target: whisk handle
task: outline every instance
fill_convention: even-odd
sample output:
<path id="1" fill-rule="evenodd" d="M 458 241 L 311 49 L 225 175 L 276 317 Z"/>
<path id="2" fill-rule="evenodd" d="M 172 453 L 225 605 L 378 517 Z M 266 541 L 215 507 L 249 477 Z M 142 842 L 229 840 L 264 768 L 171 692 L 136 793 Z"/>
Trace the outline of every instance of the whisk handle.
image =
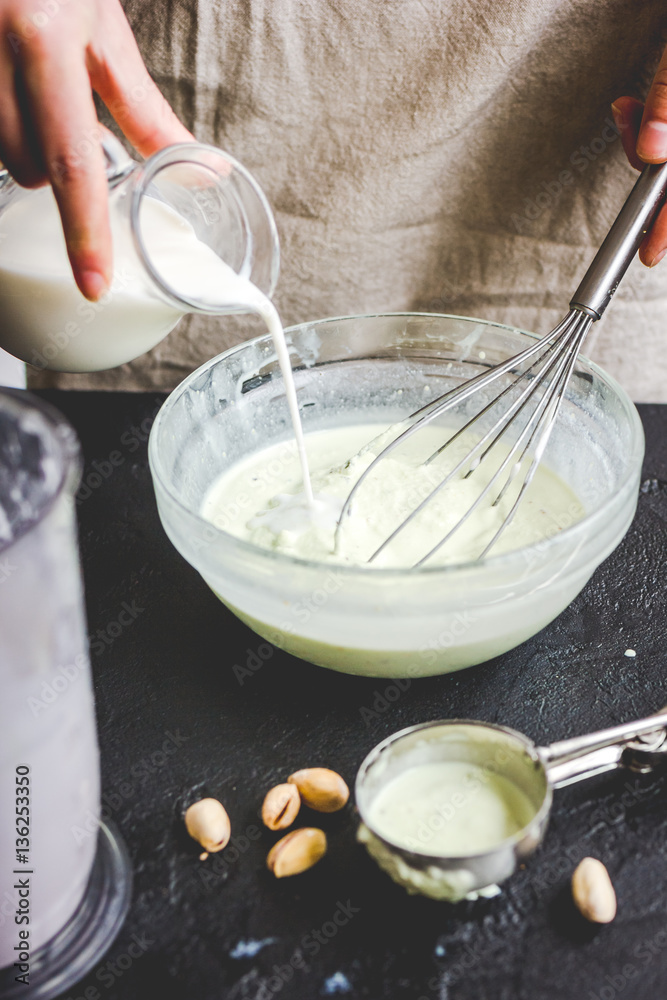
<path id="1" fill-rule="evenodd" d="M 570 302 L 570 307 L 582 310 L 597 320 L 601 317 L 664 201 L 667 193 L 667 164 L 649 164 L 644 168 Z"/>

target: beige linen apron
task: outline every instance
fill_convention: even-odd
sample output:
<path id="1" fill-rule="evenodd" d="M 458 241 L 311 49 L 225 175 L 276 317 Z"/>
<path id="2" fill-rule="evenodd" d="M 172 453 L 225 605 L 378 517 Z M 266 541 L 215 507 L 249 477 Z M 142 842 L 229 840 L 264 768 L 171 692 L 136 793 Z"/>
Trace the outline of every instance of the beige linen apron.
<path id="1" fill-rule="evenodd" d="M 281 273 L 275 300 L 286 325 L 331 315 L 412 309 L 476 315 L 544 333 L 565 313 L 571 295 L 634 180 L 610 115 L 610 101 L 623 93 L 644 97 L 667 36 L 667 6 L 663 0 L 224 0 L 127 0 L 125 6 L 151 74 L 196 138 L 226 148 L 255 174 L 274 208 L 281 239 Z M 585 352 L 616 376 L 637 400 L 667 401 L 667 262 L 650 271 L 635 262 L 605 319 L 594 328 Z M 168 389 L 206 359 L 262 329 L 253 318 L 186 317 L 161 345 L 131 364 L 97 375 L 32 374 L 30 384 L 116 389 Z"/>

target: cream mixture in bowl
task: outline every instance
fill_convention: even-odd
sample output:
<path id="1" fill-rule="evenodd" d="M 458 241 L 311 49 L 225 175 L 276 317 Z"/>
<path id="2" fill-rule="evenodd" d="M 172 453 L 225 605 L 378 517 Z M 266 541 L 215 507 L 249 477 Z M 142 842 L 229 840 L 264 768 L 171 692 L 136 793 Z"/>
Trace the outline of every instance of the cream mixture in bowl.
<path id="1" fill-rule="evenodd" d="M 339 532 L 335 530 L 346 495 L 381 445 L 386 429 L 454 386 L 527 347 L 533 336 L 501 325 L 459 317 L 424 314 L 390 314 L 325 320 L 294 327 L 287 333 L 313 491 L 309 499 L 294 439 L 285 389 L 272 340 L 267 335 L 236 347 L 194 371 L 168 398 L 151 431 L 149 455 L 160 516 L 172 542 L 231 610 L 263 637 L 305 660 L 345 672 L 386 677 L 419 677 L 459 669 L 495 657 L 535 634 L 569 604 L 626 532 L 635 512 L 644 439 L 636 410 L 617 382 L 580 357 L 542 464 L 514 520 L 485 559 L 477 559 L 504 513 L 483 504 L 462 531 L 420 568 L 411 568 L 470 503 L 467 480 L 454 482 L 369 565 L 367 559 L 429 488 L 438 469 L 421 461 L 449 437 L 448 427 L 434 422 L 415 445 L 384 460 L 362 488 Z"/>
<path id="2" fill-rule="evenodd" d="M 213 484 L 202 505 L 202 515 L 215 525 L 257 545 L 293 556 L 345 565 L 366 565 L 396 529 L 478 440 L 472 435 L 457 439 L 452 448 L 428 465 L 427 460 L 454 431 L 434 425 L 419 432 L 402 451 L 395 451 L 378 466 L 352 503 L 349 515 L 342 516 L 345 499 L 379 450 L 395 437 L 394 427 L 362 423 L 313 432 L 305 436 L 314 499 L 309 505 L 303 489 L 303 477 L 296 447 L 289 442 L 264 448 L 234 466 Z M 371 561 L 374 567 L 410 568 L 450 531 L 472 506 L 499 462 L 481 468 L 473 480 L 458 476 L 442 491 Z M 543 539 L 585 515 L 584 508 L 570 488 L 545 466 L 541 466 L 508 528 L 495 545 L 495 552 L 506 552 Z M 429 564 L 448 565 L 475 560 L 502 524 L 513 506 L 514 494 L 508 491 L 496 505 L 484 500 L 449 543 L 443 546 Z M 245 491 L 252 501 L 242 507 L 234 502 Z"/>

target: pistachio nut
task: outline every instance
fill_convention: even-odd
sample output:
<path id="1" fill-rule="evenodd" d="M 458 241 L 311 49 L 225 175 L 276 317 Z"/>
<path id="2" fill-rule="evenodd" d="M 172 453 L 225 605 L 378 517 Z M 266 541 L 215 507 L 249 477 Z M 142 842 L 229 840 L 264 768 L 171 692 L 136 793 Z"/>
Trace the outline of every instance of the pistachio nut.
<path id="1" fill-rule="evenodd" d="M 319 812 L 328 813 L 340 810 L 347 803 L 349 796 L 349 789 L 342 777 L 334 771 L 327 768 L 316 767 L 299 770 L 288 777 L 288 781 L 297 787 L 302 801 L 312 809 Z"/>
<path id="2" fill-rule="evenodd" d="M 595 923 L 610 923 L 616 915 L 617 904 L 615 892 L 609 875 L 603 863 L 597 859 L 590 857 L 586 857 L 579 863 L 572 876 L 572 893 L 575 904 L 584 917 L 588 920 Z"/>
<path id="3" fill-rule="evenodd" d="M 314 866 L 324 855 L 327 849 L 326 837 L 323 831 L 317 828 L 300 828 L 289 833 L 279 840 L 272 848 L 267 857 L 267 867 L 278 879 L 298 874 Z"/>
<path id="4" fill-rule="evenodd" d="M 283 829 L 291 825 L 299 812 L 301 801 L 298 789 L 294 784 L 283 783 L 275 786 L 268 791 L 264 799 L 261 813 L 264 824 L 272 831 Z"/>
<path id="5" fill-rule="evenodd" d="M 228 843 L 231 833 L 231 827 L 229 817 L 222 804 L 214 798 L 205 798 L 191 805 L 185 813 L 185 822 L 187 830 L 190 836 L 204 847 L 206 851 L 213 853 L 222 850 Z"/>

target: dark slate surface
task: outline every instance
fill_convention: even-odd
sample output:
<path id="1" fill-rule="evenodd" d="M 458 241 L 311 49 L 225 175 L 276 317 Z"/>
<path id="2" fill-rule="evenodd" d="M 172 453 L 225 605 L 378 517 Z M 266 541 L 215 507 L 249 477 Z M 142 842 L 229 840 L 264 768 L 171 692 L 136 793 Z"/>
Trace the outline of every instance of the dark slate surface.
<path id="1" fill-rule="evenodd" d="M 558 792 L 546 843 L 496 899 L 453 906 L 408 896 L 379 871 L 355 842 L 353 811 L 322 818 L 330 843 L 329 855 L 310 874 L 276 882 L 263 867 L 273 835 L 259 831 L 258 811 L 264 790 L 296 768 L 320 762 L 338 769 L 351 785 L 359 763 L 376 741 L 404 726 L 439 716 L 466 716 L 509 724 L 541 743 L 647 714 L 667 703 L 667 644 L 665 566 L 667 551 L 667 407 L 641 407 L 647 434 L 647 456 L 638 516 L 627 537 L 572 606 L 537 637 L 496 661 L 453 675 L 413 682 L 400 696 L 388 682 L 343 676 L 307 665 L 279 652 L 241 686 L 232 672 L 260 642 L 227 611 L 167 541 L 157 516 L 146 459 L 146 432 L 163 397 L 150 395 L 44 392 L 71 419 L 84 444 L 86 497 L 79 504 L 81 553 L 85 577 L 107 812 L 122 830 L 135 868 L 135 892 L 129 919 L 105 960 L 66 997 L 181 1000 L 336 996 L 423 1000 L 653 1000 L 667 995 L 667 778 L 617 773 Z M 613 925 L 597 929 L 583 924 L 569 902 L 568 879 L 578 860 L 588 854 L 604 859 L 616 886 L 620 910 Z M 213 794 L 228 806 L 237 847 L 202 865 L 179 820 L 181 804 L 192 794 Z M 129 625 L 115 626 L 126 603 L 135 616 Z M 635 660 L 622 655 L 628 646 L 638 650 Z M 247 956 L 249 941 L 262 950 Z"/>

